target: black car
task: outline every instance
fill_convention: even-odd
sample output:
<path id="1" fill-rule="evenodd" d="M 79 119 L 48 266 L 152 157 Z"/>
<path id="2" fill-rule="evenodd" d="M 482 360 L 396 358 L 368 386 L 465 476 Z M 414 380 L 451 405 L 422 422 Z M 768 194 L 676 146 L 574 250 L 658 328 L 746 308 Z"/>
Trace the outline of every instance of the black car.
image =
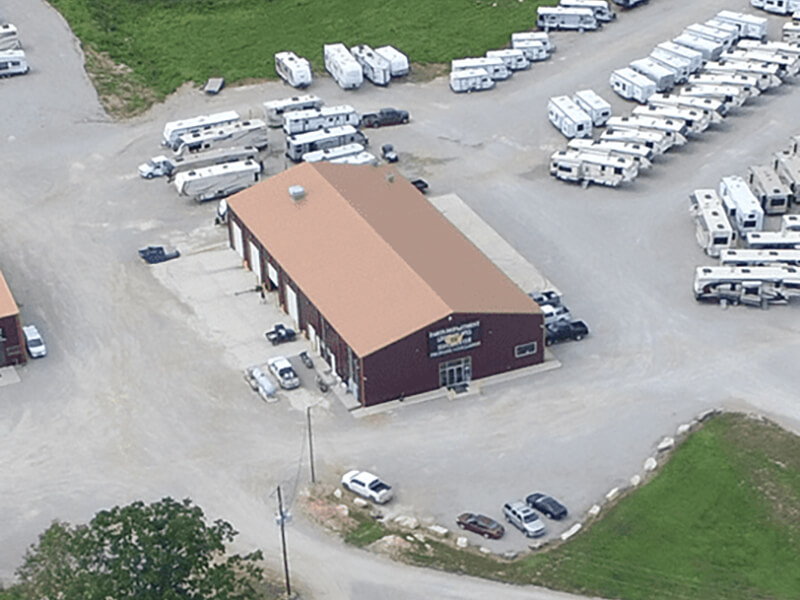
<path id="1" fill-rule="evenodd" d="M 384 159 L 385 160 L 390 163 L 398 162 L 398 156 L 394 149 L 393 144 L 384 144 L 381 149 L 381 154 Z"/>
<path id="2" fill-rule="evenodd" d="M 567 508 L 559 502 L 550 496 L 542 493 L 533 493 L 526 497 L 526 503 L 532 508 L 542 513 L 555 520 L 563 520 L 568 514 Z"/>
<path id="3" fill-rule="evenodd" d="M 409 182 L 416 187 L 421 193 L 426 194 L 429 187 L 429 185 L 424 179 L 419 178 Z"/>
<path id="4" fill-rule="evenodd" d="M 283 324 L 277 323 L 272 330 L 265 332 L 265 337 L 274 345 L 292 341 L 296 338 L 296 333 L 293 329 L 285 327 Z"/>
<path id="5" fill-rule="evenodd" d="M 589 329 L 585 322 L 580 320 L 573 321 L 559 321 L 546 326 L 545 339 L 545 345 L 549 346 L 553 344 L 568 340 L 580 341 L 589 334 Z"/>
<path id="6" fill-rule="evenodd" d="M 167 261 L 179 257 L 181 253 L 176 249 L 168 252 L 163 246 L 147 246 L 149 247 L 139 249 L 138 252 L 141 258 L 149 264 L 155 264 Z"/>
<path id="7" fill-rule="evenodd" d="M 367 113 L 362 116 L 361 125 L 366 128 L 409 123 L 409 113 L 403 110 L 399 110 L 392 108 L 384 108 L 375 113 Z"/>

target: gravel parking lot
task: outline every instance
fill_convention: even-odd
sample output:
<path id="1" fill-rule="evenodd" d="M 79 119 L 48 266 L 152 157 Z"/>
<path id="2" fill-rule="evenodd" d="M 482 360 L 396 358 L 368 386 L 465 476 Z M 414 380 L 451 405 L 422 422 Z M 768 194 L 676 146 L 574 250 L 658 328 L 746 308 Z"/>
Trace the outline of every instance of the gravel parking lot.
<path id="1" fill-rule="evenodd" d="M 573 313 L 589 322 L 593 334 L 584 342 L 554 347 L 563 368 L 493 386 L 480 395 L 415 404 L 356 420 L 337 402 L 327 399 L 313 409 L 318 477 L 331 482 L 352 466 L 373 470 L 396 486 L 395 511 L 431 518 L 449 527 L 465 509 L 500 517 L 502 502 L 543 490 L 561 498 L 576 517 L 640 469 L 660 438 L 700 411 L 716 405 L 762 412 L 799 431 L 795 362 L 800 348 L 797 304 L 764 311 L 697 305 L 690 290 L 695 265 L 710 263 L 695 242 L 687 194 L 766 160 L 800 131 L 799 84 L 790 82 L 745 105 L 697 140 L 661 158 L 631 185 L 615 190 L 569 186 L 547 175 L 547 158 L 566 141 L 547 121 L 545 104 L 550 96 L 592 86 L 623 115 L 633 107 L 615 96 L 606 83 L 610 71 L 647 54 L 654 45 L 723 8 L 747 11 L 747 0 L 651 0 L 597 33 L 552 35 L 559 48 L 553 58 L 483 94 L 453 95 L 444 79 L 343 92 L 323 77 L 309 89 L 331 104 L 350 103 L 361 112 L 389 105 L 411 111 L 411 125 L 368 132 L 373 150 L 390 141 L 400 153 L 400 170 L 430 182 L 432 194 L 456 193 L 561 290 Z M 274 488 L 286 484 L 290 501 L 308 480 L 304 407 L 319 401 L 310 381 L 275 404 L 265 404 L 242 380 L 241 365 L 265 360 L 275 352 L 262 337 L 279 314 L 254 293 L 243 293 L 254 281 L 233 256 L 208 261 L 224 241 L 222 230 L 213 226 L 214 206 L 180 199 L 163 180 L 140 181 L 135 166 L 158 152 L 161 128 L 167 120 L 229 108 L 258 117 L 262 101 L 291 95 L 291 89 L 275 82 L 225 90 L 216 98 L 185 88 L 140 118 L 118 124 L 106 118 L 82 68 L 80 51 L 59 14 L 39 0 L 7 0 L 3 16 L 19 27 L 33 72 L 0 82 L 1 114 L 0 264 L 27 321 L 39 324 L 50 355 L 18 369 L 22 382 L 0 388 L 0 578 L 10 578 L 27 545 L 55 518 L 83 522 L 101 507 L 167 495 L 191 497 L 213 517 L 229 519 L 241 533 L 239 543 L 277 557 Z M 293 569 L 316 598 L 359 598 L 484 597 L 495 585 L 416 569 L 414 588 L 404 568 L 343 546 L 297 518 L 289 533 Z M 178 261 L 150 268 L 139 260 L 135 249 L 149 243 L 170 243 L 185 252 Z M 495 551 L 525 548 L 526 540 L 513 529 L 501 541 L 486 543 Z M 239 310 L 263 315 L 249 330 L 225 312 Z M 283 168 L 280 136 L 275 134 L 268 172 Z M 562 597 L 553 593 L 504 589 L 504 597 Z M 782 19 L 770 17 L 771 37 L 777 37 Z M 296 341 L 287 351 L 294 356 L 305 344 Z M 235 328 L 214 329 L 213 323 L 235 323 Z"/>

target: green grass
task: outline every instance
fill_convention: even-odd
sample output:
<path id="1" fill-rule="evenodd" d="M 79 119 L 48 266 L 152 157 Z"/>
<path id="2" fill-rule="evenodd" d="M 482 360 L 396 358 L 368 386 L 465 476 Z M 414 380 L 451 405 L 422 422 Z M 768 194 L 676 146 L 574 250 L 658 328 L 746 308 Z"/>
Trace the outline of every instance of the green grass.
<path id="1" fill-rule="evenodd" d="M 349 530 L 345 535 L 345 541 L 348 543 L 358 547 L 364 547 L 382 538 L 390 533 L 380 522 L 371 518 L 367 512 L 351 508 L 350 517 L 357 523 L 356 527 Z"/>
<path id="2" fill-rule="evenodd" d="M 276 77 L 272 57 L 276 51 L 291 50 L 311 60 L 317 73 L 323 72 L 322 44 L 341 41 L 349 45 L 365 43 L 375 46 L 391 44 L 406 52 L 413 63 L 426 64 L 446 62 L 455 57 L 482 55 L 487 49 L 507 46 L 511 32 L 534 28 L 536 7 L 541 4 L 556 4 L 556 0 L 278 0 L 49 0 L 63 14 L 80 40 L 98 52 L 106 52 L 114 62 L 128 66 L 134 78 L 152 90 L 154 98 L 162 99 L 188 80 L 201 85 L 210 76 L 223 76 L 230 82 Z"/>

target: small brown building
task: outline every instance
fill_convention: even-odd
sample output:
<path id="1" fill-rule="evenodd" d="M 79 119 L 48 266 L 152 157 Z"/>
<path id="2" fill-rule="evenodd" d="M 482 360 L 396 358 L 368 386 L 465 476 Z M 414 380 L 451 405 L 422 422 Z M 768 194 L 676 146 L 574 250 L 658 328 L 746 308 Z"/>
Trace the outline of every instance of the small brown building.
<path id="1" fill-rule="evenodd" d="M 3 276 L 0 271 L 0 367 L 10 365 L 18 365 L 23 364 L 27 361 L 19 315 L 19 309 Z"/>
<path id="2" fill-rule="evenodd" d="M 424 196 L 392 167 L 338 165 L 327 163 L 301 163 L 228 199 L 229 242 L 265 289 L 277 291 L 282 308 L 363 406 L 385 402 L 543 362 L 543 318 L 539 307 L 428 202 Z"/>

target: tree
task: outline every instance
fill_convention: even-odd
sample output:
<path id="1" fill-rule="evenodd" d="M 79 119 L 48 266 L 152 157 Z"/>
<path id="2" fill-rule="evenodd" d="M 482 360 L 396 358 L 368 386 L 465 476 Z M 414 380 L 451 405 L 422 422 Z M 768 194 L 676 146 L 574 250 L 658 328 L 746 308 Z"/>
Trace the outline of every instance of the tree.
<path id="1" fill-rule="evenodd" d="M 260 591 L 264 571 L 255 563 L 262 558 L 260 550 L 244 556 L 225 554 L 225 544 L 233 541 L 237 533 L 229 523 L 220 520 L 207 524 L 202 510 L 187 499 L 181 502 L 166 498 L 148 505 L 140 502 L 99 512 L 88 525 L 71 526 L 67 523 L 55 521 L 26 553 L 23 565 L 16 571 L 21 583 L 9 591 L 7 596 L 0 592 L 0 598 L 16 598 L 11 593 L 20 593 L 28 600 L 123 600 L 248 600 L 264 597 Z"/>

